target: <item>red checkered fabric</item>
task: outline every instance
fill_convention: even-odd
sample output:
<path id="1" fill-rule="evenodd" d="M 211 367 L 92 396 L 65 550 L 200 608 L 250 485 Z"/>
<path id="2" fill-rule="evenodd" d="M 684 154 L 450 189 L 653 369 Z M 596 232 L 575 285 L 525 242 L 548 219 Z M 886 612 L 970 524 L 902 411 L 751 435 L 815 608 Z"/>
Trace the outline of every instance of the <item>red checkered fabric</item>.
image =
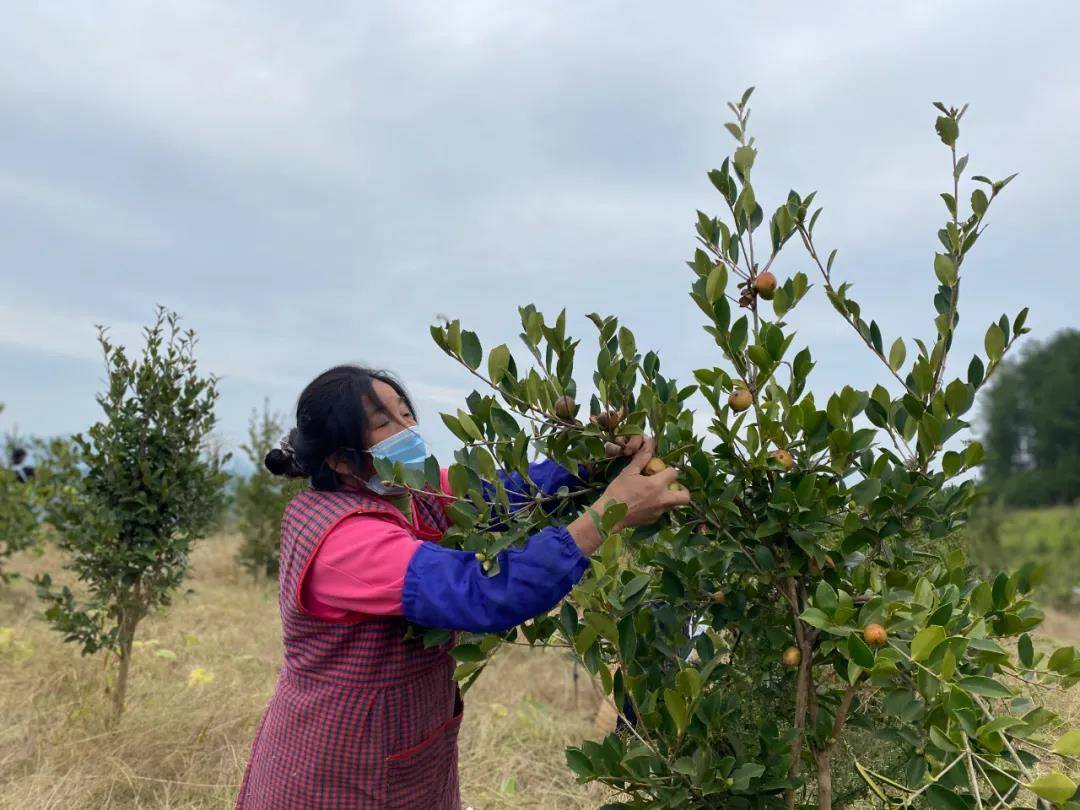
<path id="1" fill-rule="evenodd" d="M 426 650 L 419 641 L 406 641 L 404 620 L 379 618 L 353 623 L 326 622 L 305 614 L 298 599 L 303 576 L 324 537 L 342 520 L 355 514 L 377 514 L 398 522 L 422 540 L 439 540 L 448 525 L 444 509 L 435 495 L 414 494 L 415 526 L 387 502 L 363 493 L 305 491 L 292 500 L 282 521 L 279 601 L 284 643 L 284 667 L 257 733 L 236 806 L 239 810 L 367 810 L 375 808 L 412 808 L 428 810 L 456 810 L 460 808 L 457 767 L 457 735 L 463 707 L 452 673 L 455 665 L 448 652 L 452 642 Z"/>

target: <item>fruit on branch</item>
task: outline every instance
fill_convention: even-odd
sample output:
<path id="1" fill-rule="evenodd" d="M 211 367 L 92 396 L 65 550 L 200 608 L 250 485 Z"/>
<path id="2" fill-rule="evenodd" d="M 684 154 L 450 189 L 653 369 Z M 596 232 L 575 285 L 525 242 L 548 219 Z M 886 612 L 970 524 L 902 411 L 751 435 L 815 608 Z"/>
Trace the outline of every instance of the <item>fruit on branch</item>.
<path id="1" fill-rule="evenodd" d="M 766 300 L 773 300 L 777 286 L 777 280 L 774 274 L 768 271 L 756 275 L 753 283 L 754 289 L 760 297 Z"/>
<path id="2" fill-rule="evenodd" d="M 608 409 L 595 416 L 590 417 L 590 420 L 603 430 L 612 431 L 620 424 L 625 417 L 625 409 L 621 407 L 617 410 L 613 409 Z"/>
<path id="3" fill-rule="evenodd" d="M 752 405 L 752 395 L 748 389 L 744 387 L 737 387 L 730 395 L 728 399 L 729 406 L 734 412 L 739 413 L 747 410 Z"/>
<path id="4" fill-rule="evenodd" d="M 798 647 L 790 646 L 784 650 L 782 657 L 782 661 L 785 666 L 792 668 L 798 667 L 801 663 L 802 659 L 802 654 Z"/>
<path id="5" fill-rule="evenodd" d="M 770 456 L 782 465 L 788 472 L 794 468 L 794 460 L 791 453 L 784 449 L 779 449 L 770 453 Z"/>
<path id="6" fill-rule="evenodd" d="M 722 591 L 717 591 L 712 594 L 712 601 L 713 603 L 721 606 L 726 605 L 728 601 L 726 594 Z"/>
<path id="7" fill-rule="evenodd" d="M 816 559 L 811 558 L 809 562 L 808 569 L 811 575 L 815 577 L 821 576 L 822 570 Z M 830 555 L 826 555 L 826 566 L 831 569 L 835 570 L 835 563 Z"/>
<path id="8" fill-rule="evenodd" d="M 687 491 L 687 488 L 682 484 L 676 481 L 669 484 L 668 489 L 671 491 L 676 492 Z"/>
<path id="9" fill-rule="evenodd" d="M 643 470 L 643 475 L 649 476 L 660 472 L 669 466 L 661 459 L 653 456 L 645 466 Z"/>
<path id="10" fill-rule="evenodd" d="M 870 647 L 881 647 L 886 644 L 888 637 L 886 629 L 880 624 L 875 623 L 867 626 L 863 633 L 863 639 Z"/>
<path id="11" fill-rule="evenodd" d="M 573 418 L 576 413 L 578 407 L 574 399 L 568 395 L 562 395 L 555 402 L 555 413 L 557 417 L 563 420 L 569 420 Z"/>

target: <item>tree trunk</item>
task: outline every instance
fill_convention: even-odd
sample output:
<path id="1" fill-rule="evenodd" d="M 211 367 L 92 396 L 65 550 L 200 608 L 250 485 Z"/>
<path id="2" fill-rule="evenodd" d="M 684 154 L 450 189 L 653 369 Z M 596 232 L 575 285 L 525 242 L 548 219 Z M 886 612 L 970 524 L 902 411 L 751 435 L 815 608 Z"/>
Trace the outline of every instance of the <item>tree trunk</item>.
<path id="1" fill-rule="evenodd" d="M 120 626 L 117 680 L 113 696 L 113 723 L 118 722 L 123 714 L 125 704 L 127 685 L 136 627 L 142 616 L 140 607 L 136 601 L 123 610 L 120 619 Z M 142 592 L 137 582 L 133 591 L 137 598 Z"/>
<path id="2" fill-rule="evenodd" d="M 124 708 L 131 655 L 132 651 L 132 638 L 121 642 L 121 646 L 119 654 L 119 663 L 116 682 L 113 694 L 113 723 L 118 722 L 122 715 Z"/>
<path id="3" fill-rule="evenodd" d="M 815 758 L 817 769 L 818 806 L 819 810 L 831 810 L 832 806 L 833 789 L 831 778 L 831 750 L 815 751 Z"/>
<path id="4" fill-rule="evenodd" d="M 801 755 L 803 746 L 807 715 L 810 702 L 810 692 L 813 687 L 811 675 L 813 648 L 812 640 L 807 637 L 807 628 L 798 617 L 801 609 L 794 578 L 788 578 L 784 584 L 794 616 L 794 631 L 801 656 L 796 683 L 795 711 L 793 721 L 795 736 L 791 745 L 791 762 L 789 768 L 789 777 L 797 776 L 801 766 Z M 790 789 L 785 792 L 786 805 L 790 808 L 794 808 L 797 800 L 796 790 Z"/>

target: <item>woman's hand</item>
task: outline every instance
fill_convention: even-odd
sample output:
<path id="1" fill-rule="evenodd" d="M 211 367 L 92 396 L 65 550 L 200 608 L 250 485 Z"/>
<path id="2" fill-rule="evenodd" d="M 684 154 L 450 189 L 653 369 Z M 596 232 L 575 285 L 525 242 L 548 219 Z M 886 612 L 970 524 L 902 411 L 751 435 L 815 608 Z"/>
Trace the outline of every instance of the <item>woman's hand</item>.
<path id="1" fill-rule="evenodd" d="M 627 437 L 618 437 L 615 442 L 605 442 L 605 456 L 609 459 L 624 456 L 632 456 L 642 448 L 645 442 L 645 436 L 636 435 Z"/>
<path id="2" fill-rule="evenodd" d="M 676 481 L 679 472 L 674 468 L 667 468 L 651 476 L 641 474 L 652 457 L 655 446 L 655 439 L 649 437 L 641 440 L 629 463 L 608 486 L 592 508 L 602 515 L 609 502 L 618 501 L 627 504 L 627 513 L 614 530 L 656 522 L 665 513 L 678 506 L 687 505 L 690 501 L 689 491 L 671 491 L 668 486 Z M 568 526 L 568 530 L 583 553 L 589 555 L 599 547 L 602 539 L 588 514 L 584 514 Z"/>

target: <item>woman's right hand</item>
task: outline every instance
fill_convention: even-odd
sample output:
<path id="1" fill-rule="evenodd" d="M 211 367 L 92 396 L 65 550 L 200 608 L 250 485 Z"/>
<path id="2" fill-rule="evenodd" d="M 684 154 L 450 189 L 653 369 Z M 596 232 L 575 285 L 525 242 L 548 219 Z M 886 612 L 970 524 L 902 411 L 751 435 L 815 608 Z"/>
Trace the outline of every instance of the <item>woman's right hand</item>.
<path id="1" fill-rule="evenodd" d="M 652 458 L 655 448 L 655 438 L 648 437 L 626 466 L 608 486 L 592 508 L 602 515 L 609 502 L 618 501 L 627 504 L 627 513 L 614 529 L 650 524 L 675 507 L 690 504 L 690 494 L 687 490 L 671 491 L 668 486 L 677 480 L 678 470 L 670 467 L 650 476 L 642 475 L 643 470 Z M 584 514 L 567 528 L 584 554 L 591 554 L 599 546 L 602 539 L 592 523 L 589 514 Z"/>

